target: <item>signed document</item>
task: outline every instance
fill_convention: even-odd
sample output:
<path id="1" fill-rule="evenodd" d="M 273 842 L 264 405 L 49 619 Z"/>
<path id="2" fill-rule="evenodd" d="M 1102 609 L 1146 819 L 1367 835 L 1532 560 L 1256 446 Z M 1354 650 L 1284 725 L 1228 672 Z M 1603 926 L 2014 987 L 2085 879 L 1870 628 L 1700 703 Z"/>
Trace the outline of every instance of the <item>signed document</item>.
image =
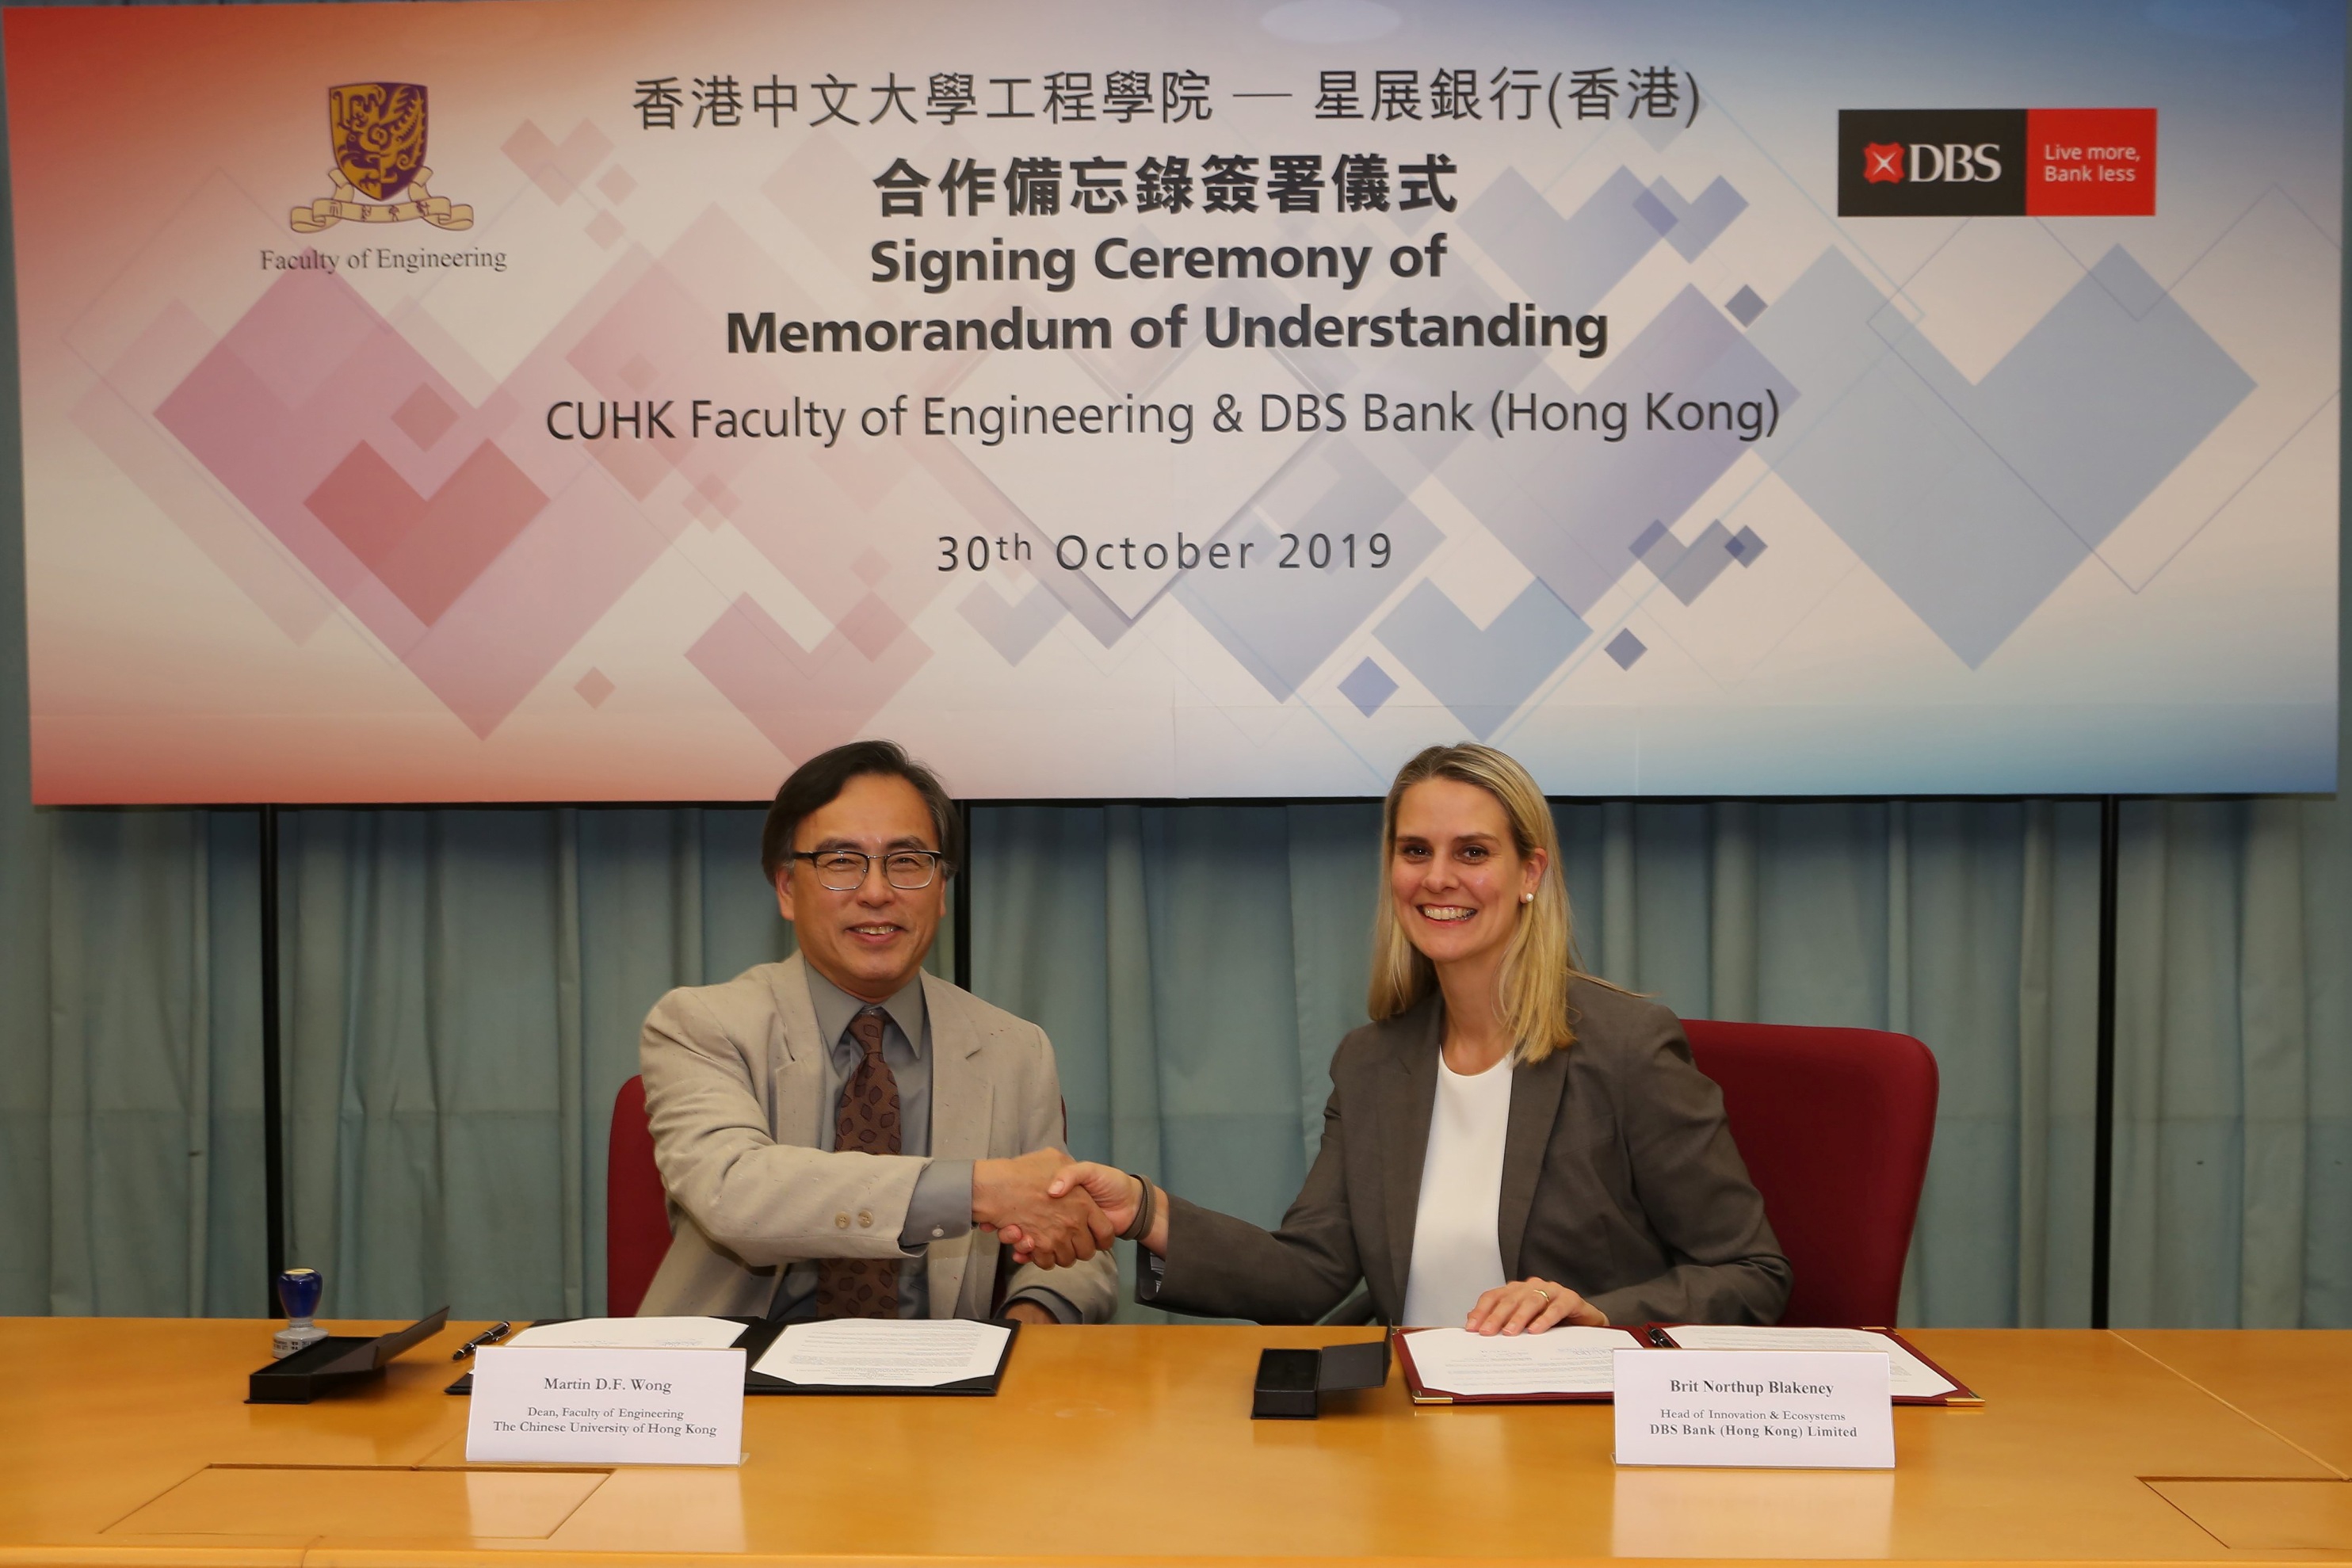
<path id="1" fill-rule="evenodd" d="M 834 1387 L 928 1388 L 993 1375 L 1003 1360 L 1013 1332 L 1001 1324 L 966 1320 L 898 1320 L 844 1319 L 790 1323 L 753 1366 L 754 1371 L 794 1384 Z"/>
<path id="2" fill-rule="evenodd" d="M 1625 1329 L 1563 1325 L 1536 1334 L 1481 1336 L 1461 1328 L 1425 1329 L 1402 1337 L 1421 1388 L 1428 1393 L 1474 1398 L 1609 1394 L 1613 1386 L 1615 1352 L 1642 1347 L 1642 1341 Z"/>
<path id="3" fill-rule="evenodd" d="M 539 1324 L 518 1333 L 509 1343 L 514 1347 L 559 1348 L 723 1349 L 733 1345 L 744 1331 L 743 1325 L 718 1318 L 697 1316 L 587 1318 Z"/>
<path id="4" fill-rule="evenodd" d="M 1875 1352 L 1886 1354 L 1890 1361 L 1889 1396 L 1897 1398 L 1934 1398 L 1959 1391 L 1959 1386 L 1927 1365 L 1897 1341 L 1875 1331 L 1851 1328 L 1705 1325 L 1680 1324 L 1668 1330 L 1677 1345 L 1688 1350 L 1745 1351 Z"/>

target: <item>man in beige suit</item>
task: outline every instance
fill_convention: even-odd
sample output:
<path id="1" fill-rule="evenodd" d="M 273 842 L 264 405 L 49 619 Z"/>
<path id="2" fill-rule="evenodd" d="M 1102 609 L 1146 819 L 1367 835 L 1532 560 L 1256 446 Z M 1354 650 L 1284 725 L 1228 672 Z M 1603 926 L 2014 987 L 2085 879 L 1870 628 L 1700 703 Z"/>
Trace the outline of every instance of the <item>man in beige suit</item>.
<path id="1" fill-rule="evenodd" d="M 762 862 L 800 952 L 717 986 L 672 990 L 650 1012 L 640 1042 L 648 1113 L 675 1238 L 638 1311 L 650 1314 L 1013 1318 L 1037 1322 L 1101 1321 L 1113 1312 L 1117 1285 L 1109 1222 L 1083 1192 L 1049 1199 L 1043 1189 L 1063 1164 L 1063 1108 L 1052 1048 L 1041 1030 L 922 971 L 961 850 L 958 817 L 937 779 L 888 741 L 839 747 L 803 764 L 781 788 L 763 832 Z M 996 1228 L 1043 1239 L 1035 1260 L 1001 1273 Z"/>

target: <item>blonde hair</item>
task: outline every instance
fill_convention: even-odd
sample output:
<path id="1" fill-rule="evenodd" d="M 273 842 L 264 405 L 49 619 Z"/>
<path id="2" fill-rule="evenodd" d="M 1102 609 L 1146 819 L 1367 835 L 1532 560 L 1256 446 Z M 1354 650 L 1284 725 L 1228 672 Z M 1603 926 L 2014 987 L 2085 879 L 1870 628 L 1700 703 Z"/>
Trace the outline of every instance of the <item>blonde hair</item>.
<path id="1" fill-rule="evenodd" d="M 1398 1017 L 1422 1001 L 1437 985 L 1434 966 L 1412 943 L 1397 917 L 1385 881 L 1394 855 L 1401 798 L 1414 785 L 1437 778 L 1460 781 L 1483 789 L 1503 806 L 1515 848 L 1523 860 L 1540 850 L 1547 862 L 1531 903 L 1522 906 L 1498 977 L 1500 1010 L 1520 1060 L 1532 1064 L 1573 1045 L 1575 1037 L 1569 991 L 1571 979 L 1587 978 L 1577 959 L 1557 831 L 1548 801 L 1526 768 L 1507 754 L 1481 744 L 1427 747 L 1403 765 L 1385 799 L 1381 845 L 1383 886 L 1376 918 L 1368 1009 L 1374 1021 Z"/>

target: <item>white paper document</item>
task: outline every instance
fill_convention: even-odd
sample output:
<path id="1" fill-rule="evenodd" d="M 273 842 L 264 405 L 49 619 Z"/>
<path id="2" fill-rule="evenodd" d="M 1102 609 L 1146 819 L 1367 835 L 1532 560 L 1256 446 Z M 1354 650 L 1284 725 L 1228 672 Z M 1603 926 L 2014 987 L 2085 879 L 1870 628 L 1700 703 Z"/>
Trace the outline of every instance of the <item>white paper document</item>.
<path id="1" fill-rule="evenodd" d="M 1642 1341 L 1623 1329 L 1562 1325 L 1534 1334 L 1481 1336 L 1461 1328 L 1429 1329 L 1406 1336 L 1412 1364 L 1424 1390 L 1461 1396 L 1493 1396 L 1610 1393 L 1613 1385 L 1613 1354 L 1621 1349 L 1639 1348 Z"/>
<path id="2" fill-rule="evenodd" d="M 790 1323 L 755 1364 L 752 1370 L 802 1385 L 929 1388 L 993 1374 L 1002 1360 L 1012 1332 L 1002 1325 L 966 1320 L 895 1320 L 845 1319 Z"/>
<path id="3" fill-rule="evenodd" d="M 509 1343 L 512 1347 L 557 1348 L 723 1349 L 731 1346 L 744 1332 L 743 1325 L 703 1315 L 658 1317 L 588 1318 L 536 1325 L 516 1333 Z"/>
<path id="4" fill-rule="evenodd" d="M 1693 1351 L 1754 1351 L 1874 1352 L 1886 1354 L 1890 1363 L 1889 1396 L 1933 1398 L 1958 1391 L 1958 1385 L 1933 1370 L 1890 1336 L 1863 1329 L 1755 1326 L 1676 1325 L 1668 1330 L 1679 1346 Z"/>

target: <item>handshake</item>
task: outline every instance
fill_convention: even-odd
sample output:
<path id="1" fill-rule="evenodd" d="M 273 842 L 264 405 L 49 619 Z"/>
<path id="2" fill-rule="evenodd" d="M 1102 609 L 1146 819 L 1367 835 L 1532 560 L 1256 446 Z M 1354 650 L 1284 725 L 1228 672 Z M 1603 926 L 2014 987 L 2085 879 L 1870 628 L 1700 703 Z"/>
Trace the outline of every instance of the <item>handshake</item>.
<path id="1" fill-rule="evenodd" d="M 1140 1247 L 1164 1258 L 1168 1244 L 1169 1201 L 1165 1191 L 1116 1167 L 1073 1160 L 1050 1147 L 1013 1159 L 982 1160 L 974 1166 L 972 1207 L 975 1223 L 995 1231 L 1016 1262 L 1055 1269 L 1089 1259 L 1133 1231 Z M 1608 1327 L 1609 1317 L 1565 1283 L 1531 1276 L 1487 1289 L 1476 1298 L 1463 1326 L 1481 1336 L 1545 1332 L 1557 1324 Z"/>
<path id="2" fill-rule="evenodd" d="M 1141 1179 L 1107 1166 L 1072 1161 L 1060 1150 L 1045 1148 L 1012 1159 L 985 1159 L 974 1163 L 972 1212 L 975 1224 L 995 1231 L 1016 1262 L 1057 1268 L 1093 1258 L 1132 1228 L 1144 1202 L 1145 1185 Z M 1140 1239 L 1147 1247 L 1165 1240 L 1165 1197 L 1155 1192 L 1151 1231 Z"/>

